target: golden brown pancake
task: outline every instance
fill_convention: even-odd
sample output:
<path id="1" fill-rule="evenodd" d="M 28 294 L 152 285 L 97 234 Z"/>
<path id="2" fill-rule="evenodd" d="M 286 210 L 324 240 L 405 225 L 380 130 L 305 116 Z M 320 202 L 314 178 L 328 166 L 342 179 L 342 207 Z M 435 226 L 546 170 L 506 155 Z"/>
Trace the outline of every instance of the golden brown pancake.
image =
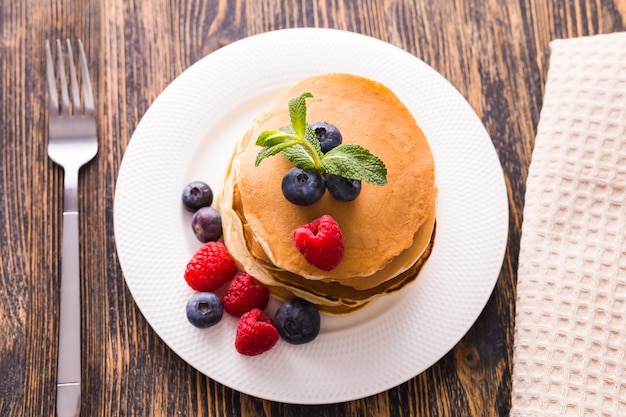
<path id="1" fill-rule="evenodd" d="M 396 290 L 414 279 L 432 249 L 435 228 L 436 192 L 434 177 L 434 160 L 426 138 L 412 115 L 390 89 L 379 83 L 365 78 L 347 74 L 325 74 L 305 79 L 280 95 L 252 124 L 235 150 L 220 200 L 226 245 L 239 263 L 277 294 L 293 294 L 309 299 L 335 313 L 342 313 L 364 305 L 379 295 Z M 281 193 L 281 179 L 293 165 L 280 154 L 263 160 L 257 168 L 254 161 L 261 148 L 254 143 L 263 130 L 276 129 L 289 124 L 288 101 L 309 91 L 314 97 L 307 99 L 307 122 L 324 121 L 334 124 L 342 133 L 344 143 L 356 143 L 368 149 L 386 164 L 388 184 L 381 186 L 364 183 L 360 194 L 353 202 L 337 202 L 327 192 L 320 201 L 311 206 L 296 206 L 286 200 Z M 309 264 L 295 247 L 292 236 L 294 229 L 328 213 L 339 223 L 344 238 L 345 252 L 342 262 L 332 271 L 322 271 Z"/>
<path id="2" fill-rule="evenodd" d="M 435 226 L 436 201 L 433 205 L 425 222 L 419 227 L 414 236 L 412 245 L 393 259 L 382 268 L 370 275 L 357 277 L 357 280 L 351 277 L 341 280 L 334 278 L 325 278 L 319 281 L 323 283 L 330 283 L 337 282 L 358 290 L 366 290 L 376 287 L 394 277 L 413 267 L 415 263 L 426 251 L 431 241 Z M 281 282 L 303 281 L 313 281 L 287 270 L 283 270 L 272 263 L 258 243 L 247 222 L 236 185 L 233 190 L 233 199 L 232 208 L 241 223 L 241 232 L 250 256 L 258 263 L 269 269 L 272 276 Z"/>
<path id="3" fill-rule="evenodd" d="M 223 216 L 224 235 L 230 252 L 238 261 L 239 267 L 247 271 L 268 287 L 274 296 L 282 300 L 286 300 L 295 296 L 306 299 L 317 305 L 320 311 L 330 314 L 336 315 L 349 313 L 362 308 L 378 297 L 397 291 L 414 280 L 428 258 L 433 246 L 435 233 L 434 216 L 435 210 L 433 209 L 424 230 L 416 232 L 416 245 L 423 246 L 423 250 L 411 266 L 396 276 L 392 276 L 377 286 L 364 289 L 358 289 L 335 282 L 326 282 L 322 280 L 310 280 L 289 272 L 277 270 L 275 266 L 264 261 L 259 261 L 249 252 L 250 244 L 244 236 L 244 227 L 245 218 L 240 216 L 236 210 L 226 211 L 227 216 Z M 226 207 L 230 204 L 237 205 L 227 198 L 238 193 L 224 193 L 225 198 L 222 202 L 222 207 Z M 225 187 L 230 187 L 230 181 L 226 181 Z M 417 236 L 427 236 L 425 241 Z"/>

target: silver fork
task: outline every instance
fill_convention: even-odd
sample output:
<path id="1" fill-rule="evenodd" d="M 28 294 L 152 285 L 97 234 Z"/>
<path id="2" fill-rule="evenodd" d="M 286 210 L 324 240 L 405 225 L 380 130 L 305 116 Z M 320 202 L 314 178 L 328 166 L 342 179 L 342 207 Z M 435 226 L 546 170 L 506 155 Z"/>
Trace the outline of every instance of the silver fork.
<path id="1" fill-rule="evenodd" d="M 98 143 L 94 110 L 94 102 L 85 53 L 81 41 L 78 41 L 83 98 L 81 102 L 71 43 L 66 39 L 67 57 L 71 90 L 71 103 L 69 93 L 61 40 L 56 40 L 57 74 L 60 84 L 60 100 L 57 91 L 53 60 L 49 41 L 46 41 L 47 75 L 49 94 L 49 132 L 48 155 L 53 161 L 64 168 L 64 195 L 61 264 L 60 314 L 57 381 L 57 414 L 60 417 L 80 415 L 81 347 L 79 233 L 77 188 L 80 168 L 96 156 L 98 149 Z"/>

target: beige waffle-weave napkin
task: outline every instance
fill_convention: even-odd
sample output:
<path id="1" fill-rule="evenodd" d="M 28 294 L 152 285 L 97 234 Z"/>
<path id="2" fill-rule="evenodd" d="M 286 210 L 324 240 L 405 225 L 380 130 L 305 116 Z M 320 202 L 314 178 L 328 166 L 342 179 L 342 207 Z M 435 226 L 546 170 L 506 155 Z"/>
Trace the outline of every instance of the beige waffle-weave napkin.
<path id="1" fill-rule="evenodd" d="M 626 32 L 613 34 L 553 41 L 543 104 L 527 184 L 519 260 L 513 365 L 511 417 L 581 416 L 626 417 Z"/>

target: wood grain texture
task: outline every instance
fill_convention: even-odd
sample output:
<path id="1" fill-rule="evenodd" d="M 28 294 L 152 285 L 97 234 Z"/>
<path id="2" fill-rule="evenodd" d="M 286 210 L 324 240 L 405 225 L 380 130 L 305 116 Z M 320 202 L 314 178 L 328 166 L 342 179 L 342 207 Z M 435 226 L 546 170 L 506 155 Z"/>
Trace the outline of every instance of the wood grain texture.
<path id="1" fill-rule="evenodd" d="M 100 140 L 99 157 L 83 169 L 80 185 L 83 349 L 83 416 L 476 416 L 506 416 L 509 411 L 516 274 L 525 186 L 549 61 L 549 41 L 556 39 L 626 30 L 626 0 L 411 1 L 395 0 L 86 0 L 0 1 L 0 376 L 0 416 L 54 416 L 59 273 L 62 170 L 47 159 L 47 117 L 44 48 L 45 38 L 81 38 L 85 45 L 96 98 Z M 510 208 L 509 244 L 495 291 L 476 323 L 452 351 L 426 372 L 386 392 L 357 401 L 321 406 L 298 406 L 265 401 L 238 393 L 201 375 L 175 355 L 150 328 L 129 294 L 118 262 L 113 233 L 113 203 L 116 177 L 125 150 L 136 125 L 160 92 L 190 65 L 219 48 L 244 37 L 266 31 L 294 27 L 330 27 L 363 33 L 389 42 L 421 58 L 448 79 L 470 103 L 491 135 L 505 174 Z"/>

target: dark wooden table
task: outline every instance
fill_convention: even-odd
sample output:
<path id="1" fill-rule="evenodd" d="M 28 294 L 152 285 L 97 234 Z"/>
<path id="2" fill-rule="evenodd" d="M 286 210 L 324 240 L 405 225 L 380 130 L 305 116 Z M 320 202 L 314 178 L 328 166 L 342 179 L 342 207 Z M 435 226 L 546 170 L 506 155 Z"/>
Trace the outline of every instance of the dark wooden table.
<path id="1" fill-rule="evenodd" d="M 556 39 L 626 30 L 626 0 L 520 0 L 516 1 L 348 0 L 319 1 L 237 0 L 160 0 L 3 1 L 0 9 L 0 416 L 54 416 L 58 329 L 58 307 L 62 171 L 47 158 L 47 113 L 44 48 L 45 38 L 82 38 L 88 53 L 97 104 L 100 144 L 98 158 L 83 170 L 80 186 L 81 233 L 82 281 L 83 369 L 82 408 L 84 416 L 451 416 L 506 416 L 510 403 L 516 274 L 525 186 L 549 61 L 549 41 Z M 157 95 L 188 66 L 224 45 L 253 34 L 283 28 L 316 26 L 350 30 L 379 38 L 412 53 L 436 69 L 458 89 L 481 118 L 493 140 L 505 174 L 510 208 L 509 242 L 499 279 L 485 310 L 465 337 L 441 360 L 421 375 L 391 390 L 361 400 L 322 406 L 301 406 L 276 403 L 247 396 L 216 383 L 190 367 L 163 343 L 143 318 L 127 289 L 117 257 L 113 229 L 114 186 L 122 158 L 135 127 Z"/>

